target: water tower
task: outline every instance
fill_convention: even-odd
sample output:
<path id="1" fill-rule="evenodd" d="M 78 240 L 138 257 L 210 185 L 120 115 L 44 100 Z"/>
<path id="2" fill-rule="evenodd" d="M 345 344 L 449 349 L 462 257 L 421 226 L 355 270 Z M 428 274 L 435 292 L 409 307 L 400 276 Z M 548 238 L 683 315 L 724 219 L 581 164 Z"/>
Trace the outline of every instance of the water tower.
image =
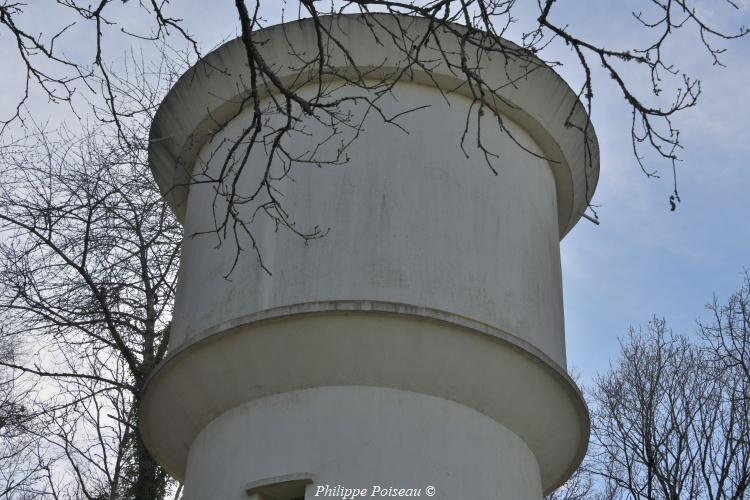
<path id="1" fill-rule="evenodd" d="M 550 68 L 496 53 L 481 62 L 483 78 L 503 97 L 496 104 L 504 120 L 485 119 L 482 134 L 498 154 L 495 177 L 473 142 L 459 147 L 472 96 L 454 69 L 436 57 L 430 67 L 412 67 L 378 103 L 388 117 L 418 107 L 399 121 L 406 132 L 374 116 L 348 150 L 349 162 L 341 167 L 298 167 L 282 182 L 283 204 L 299 228 L 330 228 L 325 236 L 308 244 L 260 216 L 252 224 L 259 251 L 272 274 L 265 273 L 252 251 L 242 253 L 229 279 L 236 248 L 196 233 L 212 227 L 215 192 L 210 184 L 189 184 L 197 172 L 215 172 L 253 116 L 245 93 L 249 76 L 245 48 L 239 39 L 224 44 L 185 74 L 163 100 L 151 129 L 150 162 L 161 189 L 186 230 L 168 356 L 151 377 L 143 398 L 139 429 L 154 458 L 184 483 L 187 500 L 230 499 L 282 500 L 344 497 L 348 488 L 372 498 L 405 494 L 449 500 L 537 500 L 566 480 L 585 455 L 590 423 L 580 392 L 566 371 L 559 240 L 576 224 L 591 197 L 598 175 L 598 150 L 592 128 L 585 140 L 579 129 L 588 119 L 574 92 Z M 369 78 L 386 81 L 404 68 L 404 52 L 386 31 L 398 29 L 416 39 L 430 28 L 426 19 L 385 15 L 322 17 L 321 21 Z M 253 35 L 281 80 L 290 84 L 301 77 L 300 61 L 317 50 L 315 25 L 307 19 L 262 30 Z M 304 149 L 322 142 L 326 129 L 313 123 L 288 147 Z M 441 28 L 436 35 L 447 53 L 458 54 L 456 37 Z M 333 49 L 329 65 L 343 75 L 350 68 L 350 59 Z M 353 92 L 345 84 L 331 92 Z"/>

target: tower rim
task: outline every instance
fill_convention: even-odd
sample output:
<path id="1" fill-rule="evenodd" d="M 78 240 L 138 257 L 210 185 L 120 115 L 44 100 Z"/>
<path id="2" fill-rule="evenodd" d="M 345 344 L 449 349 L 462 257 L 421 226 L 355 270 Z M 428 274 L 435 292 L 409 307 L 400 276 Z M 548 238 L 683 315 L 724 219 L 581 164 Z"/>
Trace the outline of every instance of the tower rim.
<path id="1" fill-rule="evenodd" d="M 560 240 L 574 227 L 587 208 L 594 194 L 599 176 L 599 149 L 594 127 L 577 94 L 549 65 L 531 53 L 525 52 L 523 61 L 506 57 L 482 68 L 482 78 L 496 90 L 500 99 L 493 104 L 495 112 L 509 117 L 529 133 L 541 148 L 555 176 L 559 234 Z M 183 74 L 169 91 L 156 111 L 151 127 L 148 150 L 149 164 L 165 199 L 179 220 L 184 221 L 193 168 L 200 151 L 214 133 L 235 117 L 245 104 L 249 72 L 245 50 L 241 38 L 234 38 L 209 53 Z M 399 81 L 437 87 L 444 92 L 471 97 L 471 92 L 463 79 L 444 61 L 440 61 L 428 70 L 411 67 L 406 74 L 401 74 L 406 63 L 404 52 L 389 37 L 376 46 L 360 35 L 362 27 L 371 25 L 364 20 L 378 17 L 378 23 L 409 21 L 408 32 L 418 34 L 429 25 L 427 18 L 386 13 L 320 15 L 319 20 L 337 32 L 337 39 L 346 45 L 359 70 L 367 70 L 368 77 L 389 81 L 389 77 L 400 74 Z M 282 84 L 294 86 L 313 83 L 309 74 L 300 81 L 303 72 L 296 67 L 299 63 L 298 50 L 290 54 L 289 47 L 296 37 L 300 44 L 315 31 L 312 17 L 300 20 L 271 26 L 253 32 L 253 36 L 263 41 L 259 49 L 278 69 L 276 75 Z M 326 61 L 337 74 L 344 75 L 351 67 L 348 57 L 335 53 Z M 444 31 L 434 32 L 443 47 L 455 41 L 455 35 Z M 503 47 L 513 52 L 526 50 L 508 40 L 500 39 Z M 266 87 L 260 87 L 261 99 L 276 93 Z M 467 27 L 451 23 L 451 30 L 465 32 Z M 523 74 L 523 81 L 510 80 L 508 74 Z"/>
<path id="2" fill-rule="evenodd" d="M 561 486 L 581 463 L 586 453 L 590 431 L 590 416 L 581 391 L 565 369 L 540 350 L 517 336 L 482 322 L 444 311 L 401 303 L 363 300 L 348 300 L 297 304 L 262 311 L 213 327 L 168 355 L 147 378 L 142 397 L 139 427 L 144 442 L 155 458 L 177 479 L 184 477 L 188 450 L 195 437 L 209 422 L 240 404 L 270 396 L 322 386 L 375 386 L 434 396 L 461 404 L 488 416 L 513 432 L 527 443 L 539 462 L 545 494 Z M 309 321 L 316 318 L 328 323 L 348 320 L 377 322 L 376 330 L 380 331 L 384 321 L 411 329 L 408 335 L 394 334 L 399 338 L 401 352 L 419 350 L 428 359 L 459 351 L 477 353 L 484 350 L 494 361 L 490 364 L 475 361 L 462 365 L 459 369 L 442 367 L 452 381 L 447 385 L 435 380 L 436 372 L 421 360 L 417 363 L 394 356 L 392 338 L 370 332 L 360 324 L 354 329 L 324 326 L 330 336 L 316 334 Z M 265 360 L 279 359 L 268 339 L 292 353 L 300 353 L 295 359 L 305 376 L 275 378 L 271 370 L 257 366 Z M 389 370 L 366 364 L 364 360 L 377 358 L 376 345 L 382 348 L 380 355 L 389 356 Z M 541 389 L 518 393 L 518 373 L 524 373 L 524 384 Z M 426 326 L 429 342 L 412 331 L 420 323 Z M 341 361 L 345 351 L 357 354 L 351 363 Z M 572 435 L 576 444 L 573 451 L 568 446 Z M 304 332 L 295 325 L 305 322 Z M 317 346 L 320 351 L 310 352 L 311 345 Z M 561 437 L 563 441 L 553 442 L 552 437 Z M 463 356 L 474 360 L 478 356 Z"/>

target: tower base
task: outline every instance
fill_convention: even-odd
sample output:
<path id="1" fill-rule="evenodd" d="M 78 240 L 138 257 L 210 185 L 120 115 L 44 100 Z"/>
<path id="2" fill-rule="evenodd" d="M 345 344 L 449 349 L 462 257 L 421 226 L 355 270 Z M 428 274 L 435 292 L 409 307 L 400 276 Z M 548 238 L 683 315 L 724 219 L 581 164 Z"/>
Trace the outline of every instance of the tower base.
<path id="1" fill-rule="evenodd" d="M 307 498 L 382 498 L 407 497 L 453 500 L 468 498 L 479 500 L 541 500 L 542 490 L 538 464 L 533 454 L 518 436 L 494 420 L 458 403 L 431 396 L 393 389 L 356 386 L 337 386 L 294 391 L 258 399 L 225 412 L 201 431 L 190 448 L 186 475 L 185 498 L 189 500 L 246 499 L 255 492 L 270 491 L 274 484 L 297 482 Z"/>

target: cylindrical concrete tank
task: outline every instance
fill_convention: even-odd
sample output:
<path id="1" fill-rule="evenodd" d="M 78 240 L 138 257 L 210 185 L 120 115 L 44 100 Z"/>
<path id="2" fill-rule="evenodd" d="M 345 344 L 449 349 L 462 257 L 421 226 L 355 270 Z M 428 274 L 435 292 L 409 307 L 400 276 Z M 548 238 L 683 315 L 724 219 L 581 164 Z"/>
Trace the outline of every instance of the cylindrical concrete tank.
<path id="1" fill-rule="evenodd" d="M 150 378 L 142 403 L 140 433 L 156 459 L 185 484 L 186 499 L 295 498 L 313 498 L 319 487 L 393 488 L 435 488 L 435 499 L 537 499 L 566 480 L 584 456 L 589 432 L 588 414 L 578 389 L 566 372 L 559 240 L 575 225 L 592 194 L 598 175 L 598 149 L 591 126 L 585 141 L 579 129 L 588 119 L 574 92 L 551 69 L 493 55 L 481 61 L 483 78 L 503 96 L 497 107 L 508 135 L 496 119 L 483 118 L 482 135 L 500 155 L 495 177 L 477 148 L 460 144 L 471 100 L 460 76 L 437 57 L 428 74 L 414 65 L 377 104 L 388 117 L 417 107 L 398 122 L 408 133 L 372 115 L 348 151 L 349 163 L 339 167 L 298 167 L 280 183 L 284 206 L 299 228 L 330 228 L 324 237 L 307 243 L 260 217 L 251 228 L 271 276 L 262 270 L 252 252 L 243 253 L 229 279 L 224 279 L 236 256 L 235 247 L 195 233 L 212 228 L 215 193 L 211 184 L 190 184 L 191 175 L 216 173 L 253 114 L 242 106 L 248 75 L 244 45 L 236 39 L 213 52 L 180 79 L 159 108 L 151 132 L 150 161 L 161 188 L 186 229 L 168 357 Z M 425 19 L 375 15 L 369 19 L 359 15 L 322 18 L 361 70 L 379 82 L 402 72 L 405 56 L 392 37 L 372 34 L 398 25 L 416 39 L 429 28 Z M 308 20 L 270 28 L 253 34 L 285 83 L 299 80 L 303 56 L 317 51 L 315 26 Z M 302 152 L 319 144 L 329 131 L 313 121 L 287 147 Z M 351 60 L 334 50 L 328 63 L 344 75 Z M 332 82 L 333 95 L 353 95 L 361 90 Z M 440 32 L 442 46 L 449 55 L 455 48 L 455 36 Z M 240 182 L 252 186 L 258 175 L 251 169 Z M 251 158 L 250 165 L 265 165 L 262 155 Z M 353 103 L 353 117 L 364 111 Z M 300 85 L 300 93 L 317 91 Z"/>

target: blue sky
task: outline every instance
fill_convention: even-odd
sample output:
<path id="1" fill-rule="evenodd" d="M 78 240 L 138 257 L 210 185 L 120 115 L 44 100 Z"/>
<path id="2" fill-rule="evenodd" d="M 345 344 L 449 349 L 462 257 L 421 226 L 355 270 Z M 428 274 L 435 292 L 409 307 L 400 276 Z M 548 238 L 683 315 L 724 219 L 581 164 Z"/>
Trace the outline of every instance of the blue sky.
<path id="1" fill-rule="evenodd" d="M 705 306 L 715 294 L 722 300 L 742 283 L 742 271 L 750 266 L 750 164 L 750 96 L 747 91 L 750 80 L 750 40 L 744 39 L 733 43 L 723 43 L 729 51 L 721 58 L 728 67 L 713 66 L 707 54 L 693 43 L 683 42 L 674 48 L 685 68 L 701 79 L 703 91 L 698 107 L 684 112 L 677 121 L 685 147 L 678 168 L 679 189 L 682 201 L 675 212 L 669 212 L 668 200 L 672 187 L 668 165 L 661 164 L 662 179 L 647 179 L 633 160 L 628 134 L 630 114 L 621 97 L 614 95 L 611 86 L 600 90 L 594 107 L 593 118 L 601 148 L 601 177 L 594 200 L 601 218 L 599 227 L 582 220 L 561 244 L 562 253 L 568 357 L 569 367 L 580 374 L 585 384 L 597 372 L 605 369 L 618 350 L 617 338 L 626 334 L 629 326 L 645 325 L 652 315 L 665 317 L 676 333 L 693 335 L 697 318 L 707 318 Z M 737 25 L 748 20 L 748 7 L 746 2 L 737 17 Z M 600 8 L 592 17 L 593 24 L 607 22 Z"/>
<path id="2" fill-rule="evenodd" d="M 750 239 L 749 208 L 750 102 L 747 86 L 750 81 L 750 39 L 721 43 L 729 51 L 722 57 L 728 68 L 714 66 L 694 35 L 680 38 L 668 49 L 680 66 L 702 80 L 703 93 L 698 107 L 684 112 L 677 122 L 685 146 L 678 173 L 682 202 L 675 213 L 669 211 L 668 199 L 672 189 L 669 165 L 659 164 L 662 179 L 647 179 L 633 160 L 629 138 L 629 110 L 608 79 L 597 72 L 593 118 L 601 148 L 601 176 L 595 199 L 602 225 L 596 226 L 583 219 L 562 243 L 562 257 L 569 366 L 586 384 L 618 354 L 618 337 L 625 335 L 629 326 L 644 325 L 653 314 L 666 318 L 677 333 L 693 334 L 696 318 L 706 315 L 704 307 L 715 292 L 722 299 L 739 286 L 743 269 L 750 267 Z M 560 0 L 552 19 L 570 23 L 570 30 L 607 43 L 630 45 L 644 37 L 627 10 L 613 11 L 617 2 Z M 172 4 L 174 16 L 184 18 L 205 51 L 238 33 L 232 1 L 208 2 L 194 0 Z M 0 111 L 5 116 L 14 104 L 23 76 L 8 39 L 3 32 L 0 36 L 0 85 Z M 749 3 L 742 0 L 739 11 L 707 10 L 708 17 L 724 27 L 750 24 Z M 38 10 L 28 30 L 39 33 L 65 21 L 48 13 L 42 1 L 28 8 Z M 71 56 L 92 51 L 90 29 L 72 29 L 68 43 Z M 38 116 L 49 116 L 54 121 L 70 115 L 62 106 L 52 106 L 35 94 L 32 108 Z M 108 54 L 123 54 L 134 41 L 109 28 L 115 36 L 109 39 Z M 117 3 L 112 6 L 134 22 L 140 21 L 135 2 Z M 536 2 L 520 2 L 518 33 L 523 30 L 523 11 L 536 17 Z M 279 2 L 270 1 L 269 22 L 278 21 Z M 571 55 L 562 45 L 551 53 L 565 63 Z M 626 9 L 648 8 L 650 1 L 625 2 Z M 581 75 L 563 68 L 560 73 L 573 84 Z M 632 75 L 634 86 L 645 85 L 642 75 Z M 723 2 L 697 2 L 709 9 Z"/>

